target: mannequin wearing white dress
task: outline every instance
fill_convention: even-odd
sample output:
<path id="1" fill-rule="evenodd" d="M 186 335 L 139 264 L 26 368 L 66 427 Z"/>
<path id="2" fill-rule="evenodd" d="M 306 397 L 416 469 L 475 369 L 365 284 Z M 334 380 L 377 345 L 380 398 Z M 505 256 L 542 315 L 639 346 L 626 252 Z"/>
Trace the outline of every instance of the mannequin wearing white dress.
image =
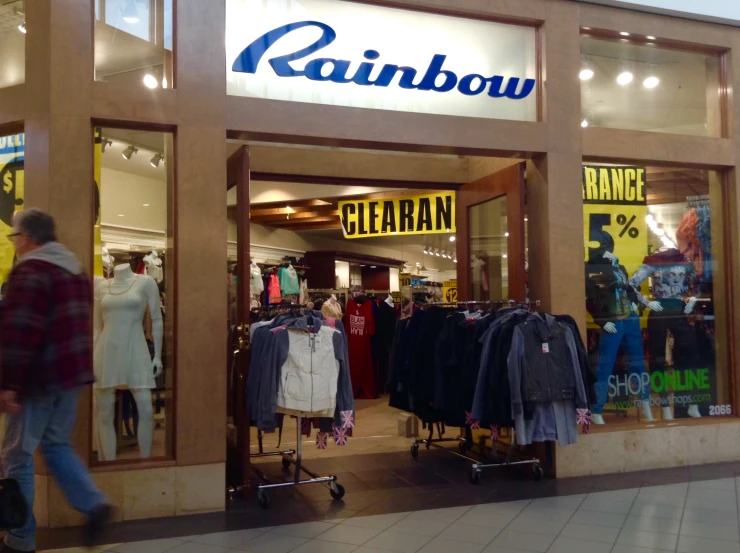
<path id="1" fill-rule="evenodd" d="M 114 268 L 114 279 L 98 283 L 95 291 L 94 314 L 94 343 L 93 364 L 96 380 L 94 387 L 100 460 L 111 461 L 116 459 L 116 437 L 114 425 L 115 390 L 128 388 L 133 394 L 139 414 L 138 441 L 142 458 L 151 457 L 153 429 L 152 389 L 156 387 L 155 378 L 161 374 L 163 365 L 161 359 L 163 335 L 163 325 L 157 284 L 151 276 L 135 274 L 127 263 Z M 150 311 L 155 354 L 152 361 L 145 337 L 143 323 L 147 307 Z"/>
<path id="2" fill-rule="evenodd" d="M 152 250 L 152 252 L 143 258 L 146 269 L 146 274 L 152 277 L 157 283 L 161 283 L 164 277 L 162 267 L 162 260 L 160 259 L 156 250 Z"/>

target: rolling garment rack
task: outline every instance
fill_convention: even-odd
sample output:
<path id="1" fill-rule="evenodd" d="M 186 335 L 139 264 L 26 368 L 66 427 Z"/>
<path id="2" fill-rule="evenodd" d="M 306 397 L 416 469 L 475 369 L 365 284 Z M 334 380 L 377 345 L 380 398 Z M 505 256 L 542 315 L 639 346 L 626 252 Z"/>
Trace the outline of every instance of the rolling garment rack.
<path id="1" fill-rule="evenodd" d="M 424 445 L 427 449 L 436 448 L 463 459 L 471 463 L 469 479 L 472 484 L 478 484 L 484 469 L 498 468 L 530 464 L 535 481 L 539 481 L 543 478 L 544 472 L 538 458 L 525 459 L 514 457 L 516 447 L 514 429 L 510 429 L 511 443 L 507 451 L 503 452 L 493 443 L 492 447 L 485 446 L 485 437 L 481 437 L 480 442 L 475 444 L 472 434 L 472 430 L 469 426 L 465 427 L 462 435 L 454 438 L 444 438 L 445 426 L 441 421 L 430 425 L 430 431 L 428 439 L 416 439 L 412 442 L 411 455 L 414 459 L 418 458 L 420 446 Z M 445 307 L 488 306 L 492 308 L 496 306 L 503 307 L 524 307 L 530 310 L 540 306 L 540 300 L 529 302 L 518 302 L 511 300 L 504 301 L 473 301 L 446 303 L 436 303 L 422 304 L 422 307 Z M 482 456 L 505 453 L 503 461 L 488 463 L 472 457 L 466 454 L 471 448 L 476 448 L 476 452 Z M 455 451 L 442 445 L 446 443 L 457 443 L 459 451 Z M 438 438 L 434 438 L 434 431 L 435 425 L 438 433 Z"/>
<path id="2" fill-rule="evenodd" d="M 271 482 L 261 470 L 253 465 L 249 467 L 264 484 L 256 486 L 258 503 L 264 509 L 269 508 L 271 501 L 267 490 L 311 484 L 328 483 L 330 494 L 334 499 L 339 500 L 345 495 L 345 488 L 337 482 L 337 476 L 333 475 L 325 476 L 320 476 L 303 466 L 302 451 L 302 437 L 301 430 L 303 416 L 296 416 L 296 450 L 279 451 L 264 453 L 262 445 L 262 433 L 258 430 L 259 453 L 249 455 L 250 459 L 264 457 L 281 457 L 283 469 L 287 471 L 291 465 L 295 466 L 293 480 L 285 482 Z M 275 315 L 292 311 L 300 312 L 307 309 L 307 305 L 284 304 L 268 305 L 253 309 L 252 311 L 276 311 Z M 301 472 L 306 473 L 310 478 L 301 480 Z M 279 442 L 282 436 L 282 426 L 279 431 Z"/>

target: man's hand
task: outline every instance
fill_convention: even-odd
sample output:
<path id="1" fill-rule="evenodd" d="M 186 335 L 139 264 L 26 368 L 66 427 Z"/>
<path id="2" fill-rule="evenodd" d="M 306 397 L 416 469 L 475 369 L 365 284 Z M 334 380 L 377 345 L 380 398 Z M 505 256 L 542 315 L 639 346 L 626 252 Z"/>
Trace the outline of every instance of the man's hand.
<path id="1" fill-rule="evenodd" d="M 17 399 L 17 392 L 8 390 L 0 391 L 0 412 L 6 412 L 4 413 L 14 414 L 20 411 L 21 406 Z"/>

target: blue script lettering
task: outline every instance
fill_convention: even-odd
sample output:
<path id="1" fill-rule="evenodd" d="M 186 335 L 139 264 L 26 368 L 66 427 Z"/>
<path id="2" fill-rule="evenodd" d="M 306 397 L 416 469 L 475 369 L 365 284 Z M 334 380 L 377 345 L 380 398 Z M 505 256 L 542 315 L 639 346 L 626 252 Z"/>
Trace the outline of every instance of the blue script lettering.
<path id="1" fill-rule="evenodd" d="M 440 54 L 434 55 L 426 71 L 418 82 L 414 82 L 419 72 L 413 67 L 384 64 L 375 80 L 371 80 L 370 75 L 376 65 L 371 62 L 381 57 L 377 50 L 365 50 L 364 57 L 367 61 L 362 61 L 354 75 L 348 76 L 351 61 L 331 58 L 318 58 L 307 62 L 303 70 L 294 69 L 289 63 L 305 58 L 326 47 L 336 40 L 337 34 L 331 26 L 315 21 L 302 21 L 285 25 L 269 31 L 257 39 L 241 52 L 232 65 L 232 71 L 252 74 L 256 73 L 260 62 L 272 45 L 291 32 L 306 27 L 318 27 L 322 32 L 321 37 L 312 44 L 290 54 L 270 58 L 269 63 L 278 77 L 305 77 L 314 81 L 328 81 L 340 84 L 351 83 L 362 86 L 388 87 L 396 76 L 400 72 L 399 87 L 424 91 L 448 92 L 454 89 L 467 96 L 476 96 L 488 89 L 488 96 L 495 98 L 523 99 L 530 95 L 535 85 L 535 79 L 524 79 L 521 86 L 519 78 L 507 78 L 496 75 L 487 78 L 478 74 L 472 74 L 459 78 L 452 70 L 442 69 L 447 56 Z"/>

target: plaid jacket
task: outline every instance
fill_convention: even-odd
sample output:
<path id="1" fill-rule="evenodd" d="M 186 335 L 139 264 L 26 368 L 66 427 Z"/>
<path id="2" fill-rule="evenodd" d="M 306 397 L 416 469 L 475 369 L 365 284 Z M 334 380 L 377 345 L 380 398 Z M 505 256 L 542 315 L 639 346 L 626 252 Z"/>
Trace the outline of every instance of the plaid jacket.
<path id="1" fill-rule="evenodd" d="M 10 274 L 2 309 L 0 332 L 2 367 L 0 388 L 15 391 L 22 395 L 45 395 L 85 385 L 94 382 L 91 360 L 91 304 L 92 288 L 88 277 L 83 273 L 75 275 L 54 264 L 39 260 L 30 260 L 17 265 Z"/>

